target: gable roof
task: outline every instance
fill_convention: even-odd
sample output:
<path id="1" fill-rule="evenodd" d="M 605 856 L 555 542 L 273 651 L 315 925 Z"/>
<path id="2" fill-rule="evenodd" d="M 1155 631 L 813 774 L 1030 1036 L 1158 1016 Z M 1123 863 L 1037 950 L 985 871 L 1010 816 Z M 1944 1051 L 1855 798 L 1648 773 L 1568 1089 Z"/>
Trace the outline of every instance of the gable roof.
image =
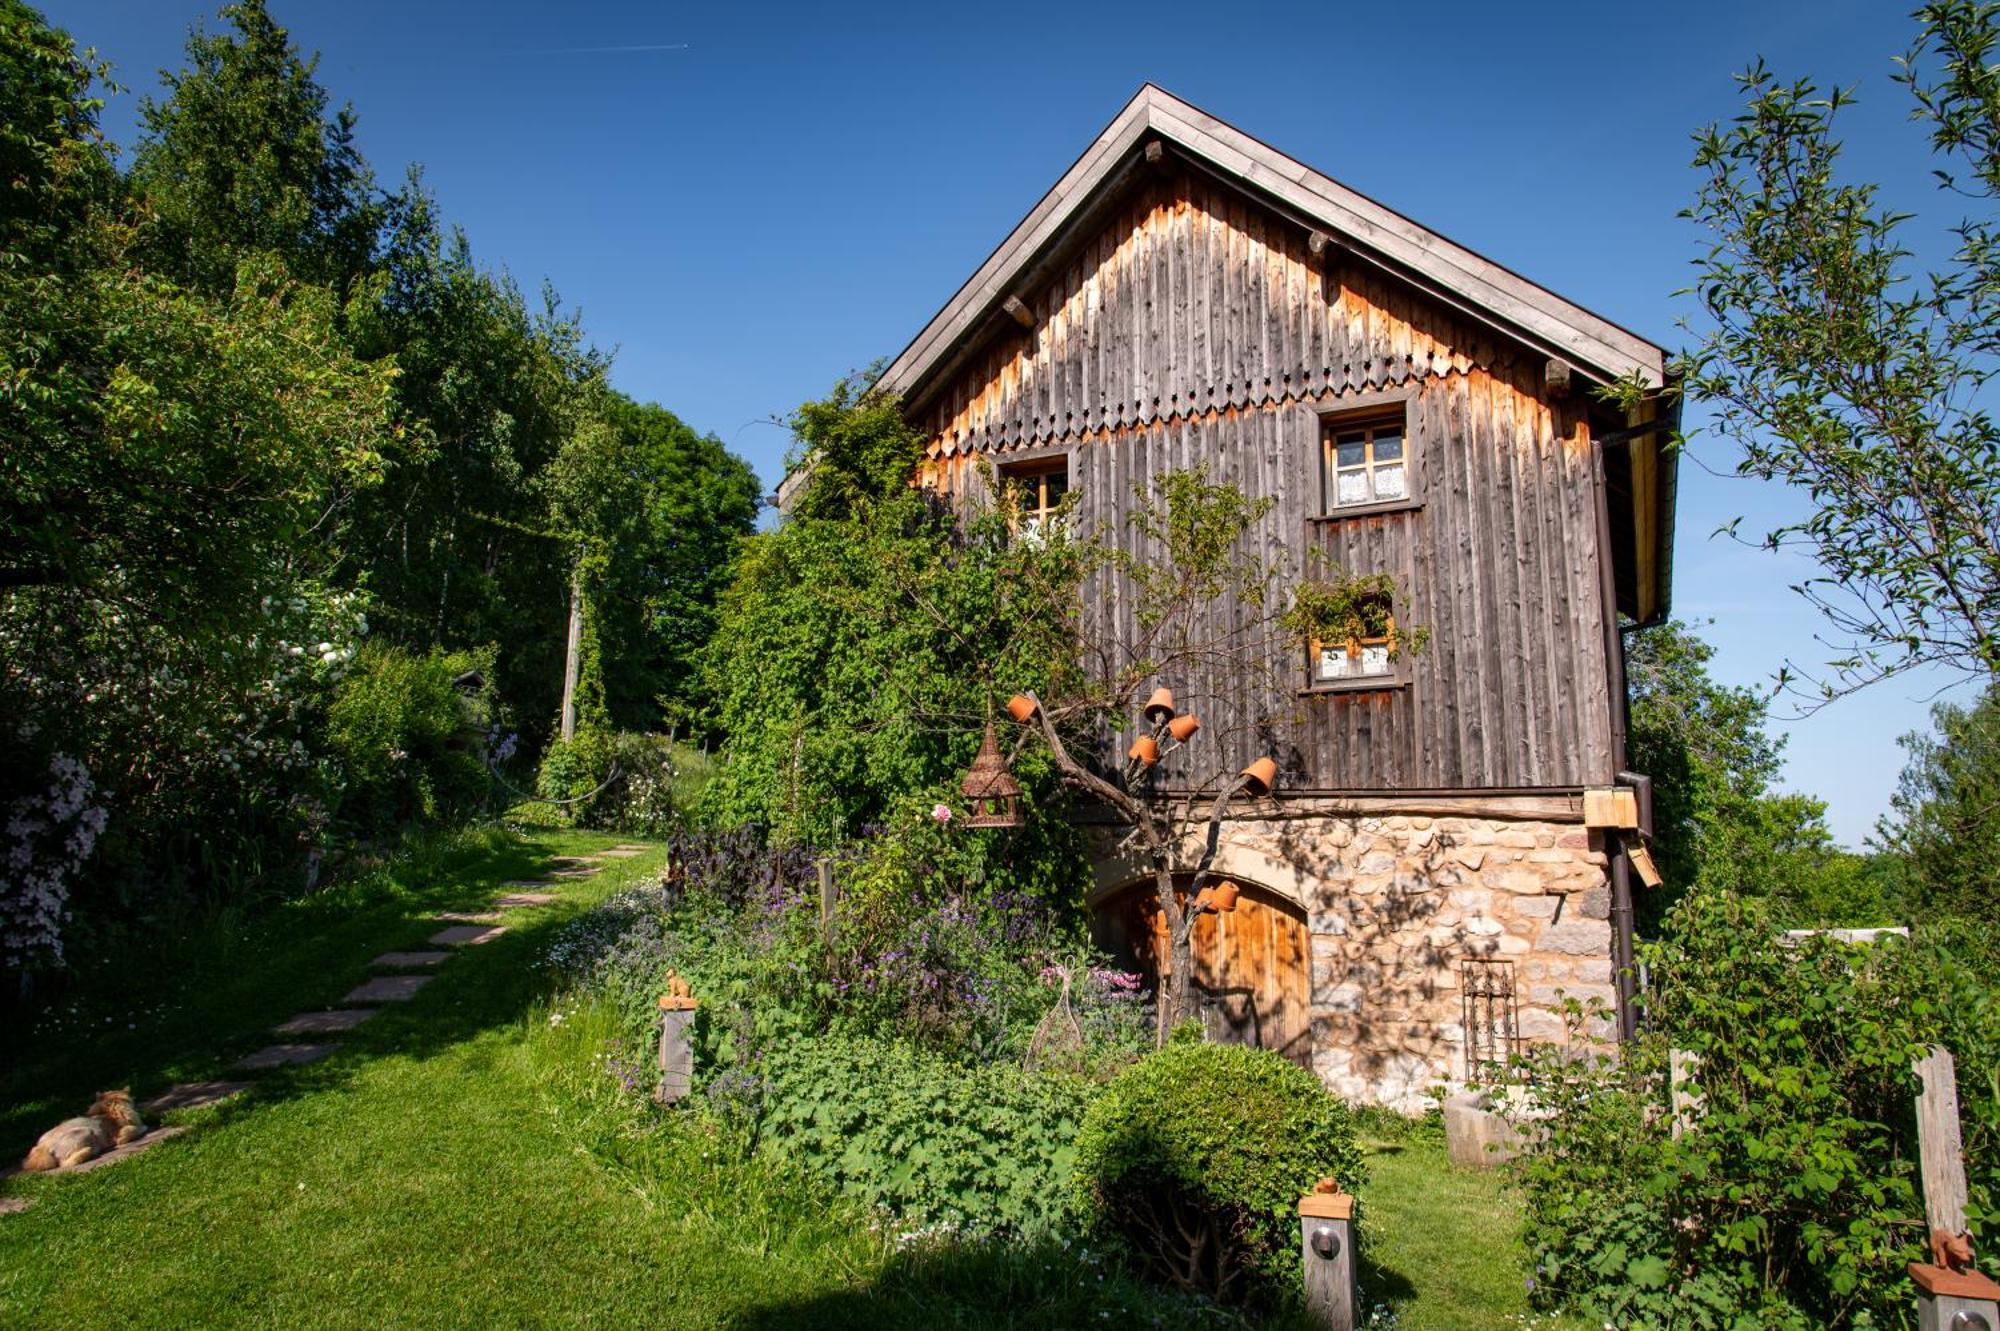
<path id="1" fill-rule="evenodd" d="M 884 372 L 878 386 L 914 402 L 991 328 L 1007 301 L 1037 276 L 1036 269 L 1097 203 L 1118 190 L 1150 142 L 1169 144 L 1176 154 L 1247 191 L 1294 219 L 1414 282 L 1443 302 L 1605 383 L 1634 373 L 1651 388 L 1665 382 L 1665 354 L 1660 347 L 1384 207 L 1148 82 Z"/>

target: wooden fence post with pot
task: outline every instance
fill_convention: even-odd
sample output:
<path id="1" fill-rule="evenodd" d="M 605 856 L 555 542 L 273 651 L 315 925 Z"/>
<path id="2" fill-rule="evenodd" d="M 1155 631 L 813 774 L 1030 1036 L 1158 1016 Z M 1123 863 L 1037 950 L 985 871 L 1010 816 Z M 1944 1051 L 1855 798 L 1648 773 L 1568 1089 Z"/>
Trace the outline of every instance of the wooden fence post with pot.
<path id="1" fill-rule="evenodd" d="M 1327 1331 L 1353 1331 L 1356 1325 L 1353 1213 L 1354 1197 L 1339 1191 L 1332 1180 L 1322 1180 L 1315 1192 L 1302 1196 L 1299 1206 L 1303 1270 L 1308 1317 L 1312 1324 Z"/>
<path id="2" fill-rule="evenodd" d="M 1965 1212 L 1967 1196 L 1953 1057 L 1946 1049 L 1936 1046 L 1911 1065 L 1923 1085 L 1916 1101 L 1922 1183 L 1932 1263 L 1911 1263 L 1908 1270 L 1917 1287 L 1920 1331 L 2000 1331 L 2000 1285 L 1975 1270 Z"/>
<path id="3" fill-rule="evenodd" d="M 660 1079 L 655 1098 L 661 1104 L 674 1104 L 685 1098 L 692 1087 L 692 1052 L 690 1031 L 698 1005 L 685 981 L 675 972 L 669 972 L 668 992 L 658 1000 L 661 1016 L 661 1030 L 658 1057 Z"/>

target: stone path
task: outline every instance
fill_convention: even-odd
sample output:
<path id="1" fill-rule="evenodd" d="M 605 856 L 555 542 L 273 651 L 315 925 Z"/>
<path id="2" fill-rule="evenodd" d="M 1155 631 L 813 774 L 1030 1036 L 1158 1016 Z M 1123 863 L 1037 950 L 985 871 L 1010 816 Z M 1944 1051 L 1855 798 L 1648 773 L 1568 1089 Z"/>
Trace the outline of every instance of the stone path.
<path id="1" fill-rule="evenodd" d="M 379 1003 L 408 1001 L 435 977 L 426 975 L 376 976 L 346 994 L 342 1001 L 349 1003 Z"/>
<path id="2" fill-rule="evenodd" d="M 507 932 L 501 912 L 550 905 L 560 898 L 555 892 L 514 890 L 498 896 L 490 912 L 436 912 L 433 919 L 454 922 L 426 940 L 435 948 L 455 948 L 485 944 Z M 145 1114 L 210 1107 L 252 1088 L 251 1081 L 212 1080 L 174 1084 L 139 1105 Z M 584 879 L 601 871 L 604 860 L 630 860 L 655 848 L 637 843 L 624 843 L 592 855 L 555 857 L 546 877 L 503 883 L 510 890 L 555 887 L 558 879 Z M 302 1012 L 272 1029 L 278 1035 L 330 1035 L 351 1031 L 374 1017 L 382 1008 L 369 1006 Z M 238 1070 L 252 1072 L 311 1064 L 341 1051 L 341 1044 L 281 1042 L 251 1052 L 232 1065 Z M 430 975 L 385 975 L 373 977 L 349 992 L 341 1002 L 348 1004 L 379 1004 L 409 1001 L 435 977 Z M 87 1172 L 123 1160 L 188 1131 L 188 1125 L 156 1126 L 139 1140 L 71 1168 L 54 1172 L 67 1174 Z M 449 950 L 386 951 L 371 960 L 370 967 L 385 970 L 438 968 L 451 956 Z M 18 1213 L 34 1205 L 36 1198 L 0 1197 L 0 1215 Z M 0 1179 L 11 1177 L 19 1170 L 4 1170 Z"/>
<path id="3" fill-rule="evenodd" d="M 435 967 L 444 961 L 451 953 L 440 951 L 399 951 L 381 954 L 372 960 L 370 965 L 377 968 L 388 969 Z"/>
<path id="4" fill-rule="evenodd" d="M 334 1044 L 294 1044 L 271 1045 L 243 1057 L 233 1066 L 244 1071 L 265 1071 L 280 1067 L 302 1065 L 317 1061 L 338 1052 L 342 1046 Z"/>
<path id="5" fill-rule="evenodd" d="M 351 1008 L 302 1013 L 273 1028 L 275 1033 L 283 1035 L 302 1034 L 331 1034 L 349 1031 L 371 1019 L 377 1014 L 377 1009 Z"/>
<path id="6" fill-rule="evenodd" d="M 221 1102 L 249 1088 L 252 1083 L 245 1081 L 214 1081 L 175 1084 L 162 1093 L 140 1103 L 139 1107 L 145 1114 L 156 1115 L 170 1110 L 200 1108 Z"/>
<path id="7" fill-rule="evenodd" d="M 458 947 L 483 944 L 497 938 L 506 932 L 505 927 L 483 927 L 476 925 L 462 925 L 443 929 L 426 940 L 434 945 Z"/>

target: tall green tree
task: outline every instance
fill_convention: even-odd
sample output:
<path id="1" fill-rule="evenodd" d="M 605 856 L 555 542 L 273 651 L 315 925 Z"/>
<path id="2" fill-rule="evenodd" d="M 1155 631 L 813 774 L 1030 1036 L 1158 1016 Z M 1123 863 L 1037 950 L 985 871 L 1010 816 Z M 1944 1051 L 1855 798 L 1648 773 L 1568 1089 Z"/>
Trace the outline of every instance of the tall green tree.
<path id="1" fill-rule="evenodd" d="M 329 113 L 327 92 L 314 76 L 318 57 L 304 58 L 261 0 L 240 0 L 220 12 L 231 32 L 190 34 L 186 69 L 165 73 L 166 98 L 144 100 L 131 182 L 153 215 L 148 237 L 158 266 L 202 290 L 226 290 L 235 280 L 237 260 L 248 251 L 277 255 L 296 276 L 346 294 L 350 285 L 371 269 L 385 206 L 354 140 L 355 115 L 349 106 Z"/>
<path id="2" fill-rule="evenodd" d="M 1834 657 L 1824 668 L 1788 666 L 1785 677 L 1813 704 L 1906 670 L 1933 665 L 1985 678 L 2000 673 L 2000 424 L 1990 412 L 1985 386 L 2000 366 L 2000 270 L 2000 80 L 1991 61 L 2000 31 L 2000 8 L 1980 0 L 1944 0 L 1918 8 L 1916 41 L 1897 66 L 1951 205 L 1963 209 L 1948 259 L 1919 272 L 1911 251 L 1911 208 L 1885 201 L 1878 186 L 1842 177 L 1839 116 L 1854 94 L 1804 79 L 1784 83 L 1760 61 L 1741 76 L 1748 102 L 1736 120 L 1698 133 L 1695 163 L 1704 180 L 1690 216 L 1714 238 L 1698 262 L 1694 289 L 1709 323 L 1686 359 L 1687 389 L 1742 450 L 1739 473 L 1796 486 L 1812 501 L 1807 516 L 1766 529 L 1760 544 L 1802 551 L 1819 569 L 1796 588 L 1824 615 L 1834 633 Z"/>
<path id="3" fill-rule="evenodd" d="M 1888 814 L 1877 825 L 1876 842 L 1897 857 L 1899 883 L 1912 909 L 1924 918 L 1957 916 L 1989 923 L 2000 906 L 2000 686 L 1994 686 L 1968 707 L 1944 702 L 1932 707 L 1933 733 L 1912 733 L 1901 738 L 1907 760 Z"/>
<path id="4" fill-rule="evenodd" d="M 1826 803 L 1809 795 L 1773 790 L 1782 769 L 1783 738 L 1769 732 L 1769 699 L 1756 691 L 1719 683 L 1709 669 L 1715 650 L 1684 623 L 1674 621 L 1634 635 L 1628 650 L 1627 673 L 1631 706 L 1628 747 L 1633 766 L 1653 777 L 1656 861 L 1666 882 L 1663 890 L 1641 898 L 1641 913 L 1649 923 L 1657 922 L 1671 902 L 1688 891 L 1722 891 L 1769 897 L 1786 922 L 1799 926 L 1887 924 L 1895 921 L 1879 874 L 1861 857 L 1839 849 L 1825 823 Z"/>

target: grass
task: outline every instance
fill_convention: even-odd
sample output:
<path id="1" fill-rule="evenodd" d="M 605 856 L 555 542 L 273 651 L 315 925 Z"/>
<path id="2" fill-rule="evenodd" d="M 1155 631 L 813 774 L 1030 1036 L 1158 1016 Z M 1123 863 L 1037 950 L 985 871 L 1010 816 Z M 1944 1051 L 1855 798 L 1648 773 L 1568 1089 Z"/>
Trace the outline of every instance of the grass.
<path id="1" fill-rule="evenodd" d="M 322 1063 L 263 1076 L 237 1101 L 173 1117 L 195 1129 L 133 1160 L 79 1177 L 15 1178 L 0 1191 L 36 1200 L 26 1213 L 0 1217 L 0 1325 L 361 1327 L 622 1326 L 644 1321 L 688 1327 L 1172 1326 L 1233 1321 L 1143 1288 L 1099 1255 L 1060 1245 L 1002 1248 L 938 1243 L 899 1249 L 852 1206 L 821 1194 L 779 1160 L 739 1158 L 722 1139 L 688 1126 L 663 1126 L 619 1095 L 600 1064 L 608 1016 L 557 992 L 538 961 L 565 919 L 660 866 L 658 852 L 561 885 L 556 905 L 510 914 L 508 935 L 454 956 L 424 991 L 343 1038 L 345 1052 Z M 604 848 L 613 837 L 547 830 L 523 837 L 494 831 L 435 840 L 349 887 L 244 923 L 219 924 L 178 945 L 103 965 L 36 1030 L 0 1034 L 0 1148 L 18 1157 L 38 1132 L 106 1086 L 130 1083 L 142 1097 L 174 1080 L 217 1076 L 291 1012 L 336 1004 L 378 951 L 415 946 L 436 927 L 427 912 L 483 906 L 504 879 L 529 876 L 552 856 Z M 1405 1329 L 1559 1324 L 1524 1322 L 1512 1212 L 1491 1176 L 1449 1172 L 1437 1148 L 1414 1141 L 1378 1143 L 1368 1195 L 1378 1262 Z"/>
<path id="2" fill-rule="evenodd" d="M 1522 1328 L 1537 1331 L 1594 1331 L 1590 1323 L 1529 1311 L 1517 1206 L 1500 1172 L 1463 1169 L 1450 1163 L 1443 1143 L 1414 1130 L 1367 1140 L 1369 1184 L 1364 1200 L 1370 1259 L 1377 1268 L 1376 1286 L 1398 1310 L 1397 1331 L 1492 1331 L 1496 1328 Z"/>

